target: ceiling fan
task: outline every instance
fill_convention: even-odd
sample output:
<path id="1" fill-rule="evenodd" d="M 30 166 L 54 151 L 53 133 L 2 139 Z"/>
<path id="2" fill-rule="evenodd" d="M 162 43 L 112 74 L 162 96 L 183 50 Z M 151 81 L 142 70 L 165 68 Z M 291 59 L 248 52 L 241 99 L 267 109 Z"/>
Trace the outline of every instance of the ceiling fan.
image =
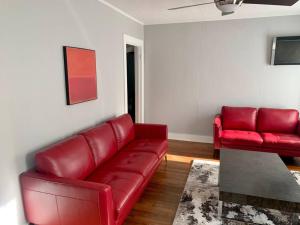
<path id="1" fill-rule="evenodd" d="M 181 6 L 167 9 L 170 10 L 176 10 L 193 7 L 211 4 L 215 4 L 218 9 L 222 12 L 222 16 L 228 15 L 234 13 L 238 7 L 239 8 L 242 4 L 256 4 L 271 5 L 290 6 L 294 5 L 298 0 L 214 0 L 214 2 L 210 2 Z"/>

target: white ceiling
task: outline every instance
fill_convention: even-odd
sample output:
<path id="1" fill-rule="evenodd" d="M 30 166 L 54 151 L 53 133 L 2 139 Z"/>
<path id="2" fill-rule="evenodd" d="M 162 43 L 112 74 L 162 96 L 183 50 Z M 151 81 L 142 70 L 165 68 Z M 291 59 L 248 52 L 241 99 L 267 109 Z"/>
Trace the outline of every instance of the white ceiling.
<path id="1" fill-rule="evenodd" d="M 219 11 L 214 4 L 201 6 L 174 11 L 169 11 L 166 9 L 173 7 L 191 4 L 203 3 L 212 1 L 214 0 L 105 0 L 105 1 L 146 25 L 153 24 L 178 23 L 202 21 L 236 19 L 249 18 L 266 17 L 290 15 L 300 15 L 300 1 L 293 6 L 289 7 L 285 6 L 278 6 L 258 5 L 244 4 L 239 8 L 235 14 L 222 17 Z"/>

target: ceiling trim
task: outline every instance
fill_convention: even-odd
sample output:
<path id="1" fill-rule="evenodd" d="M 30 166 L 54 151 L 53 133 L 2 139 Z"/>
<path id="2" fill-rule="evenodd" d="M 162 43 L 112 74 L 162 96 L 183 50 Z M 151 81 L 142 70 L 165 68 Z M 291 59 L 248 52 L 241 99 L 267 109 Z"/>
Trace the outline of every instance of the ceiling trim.
<path id="1" fill-rule="evenodd" d="M 111 4 L 104 0 L 98 0 L 98 1 L 114 10 L 126 17 L 142 25 L 143 25 L 145 24 L 141 21 L 135 18 L 122 10 L 115 6 Z"/>

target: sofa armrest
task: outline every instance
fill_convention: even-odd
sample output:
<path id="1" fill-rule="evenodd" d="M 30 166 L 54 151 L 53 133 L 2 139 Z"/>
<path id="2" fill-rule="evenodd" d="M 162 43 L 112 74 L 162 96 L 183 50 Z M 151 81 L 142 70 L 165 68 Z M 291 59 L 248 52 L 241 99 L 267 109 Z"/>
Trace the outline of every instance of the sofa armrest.
<path id="1" fill-rule="evenodd" d="M 88 221 L 92 224 L 111 225 L 115 225 L 114 216 L 114 205 L 113 203 L 111 187 L 105 184 L 96 183 L 79 180 L 53 177 L 32 171 L 28 171 L 20 175 L 20 179 L 22 190 L 25 210 L 28 221 L 34 224 L 42 224 L 50 219 L 52 221 L 59 221 L 61 215 L 66 215 L 69 219 L 61 223 L 68 225 L 75 224 L 79 221 Z"/>
<path id="2" fill-rule="evenodd" d="M 221 140 L 220 140 L 222 132 L 222 121 L 221 114 L 220 116 L 219 114 L 215 116 L 213 125 L 214 139 L 214 148 L 216 149 L 220 149 L 221 147 Z"/>
<path id="3" fill-rule="evenodd" d="M 300 119 L 298 122 L 298 135 L 300 135 Z"/>
<path id="4" fill-rule="evenodd" d="M 162 139 L 166 140 L 168 137 L 168 130 L 167 125 L 155 124 L 135 124 L 135 135 L 136 139 Z"/>

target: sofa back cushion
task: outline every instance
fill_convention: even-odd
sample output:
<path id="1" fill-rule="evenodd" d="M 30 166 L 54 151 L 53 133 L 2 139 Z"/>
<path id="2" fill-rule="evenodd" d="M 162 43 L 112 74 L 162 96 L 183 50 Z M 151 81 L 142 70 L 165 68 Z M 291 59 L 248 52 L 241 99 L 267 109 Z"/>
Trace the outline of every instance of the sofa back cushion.
<path id="1" fill-rule="evenodd" d="M 81 133 L 86 139 L 92 151 L 95 161 L 95 163 L 97 167 L 104 162 L 111 158 L 117 151 L 117 145 L 115 136 L 111 126 L 109 124 L 105 123 L 97 126 Z"/>
<path id="2" fill-rule="evenodd" d="M 255 131 L 256 129 L 257 110 L 256 108 L 246 107 L 233 107 L 223 106 L 222 109 L 222 125 L 224 130 L 236 130 Z"/>
<path id="3" fill-rule="evenodd" d="M 297 110 L 289 109 L 278 109 L 264 108 L 260 108 L 258 114 L 258 131 L 263 132 L 285 133 L 295 133 L 297 128 L 298 118 L 299 120 L 299 114 Z"/>
<path id="4" fill-rule="evenodd" d="M 95 168 L 95 165 L 91 151 L 88 144 L 83 136 L 77 135 L 70 138 L 46 148 L 44 151 L 37 153 L 35 157 L 36 161 L 36 169 L 40 172 L 59 177 L 74 179 L 83 179 L 89 175 Z"/>
<path id="5" fill-rule="evenodd" d="M 125 114 L 123 115 L 118 117 L 114 119 L 109 121 L 108 123 L 110 123 L 113 129 L 117 142 L 117 146 L 118 150 L 122 149 L 124 146 L 134 139 L 135 135 L 134 129 L 134 125 L 130 115 L 129 114 Z"/>

